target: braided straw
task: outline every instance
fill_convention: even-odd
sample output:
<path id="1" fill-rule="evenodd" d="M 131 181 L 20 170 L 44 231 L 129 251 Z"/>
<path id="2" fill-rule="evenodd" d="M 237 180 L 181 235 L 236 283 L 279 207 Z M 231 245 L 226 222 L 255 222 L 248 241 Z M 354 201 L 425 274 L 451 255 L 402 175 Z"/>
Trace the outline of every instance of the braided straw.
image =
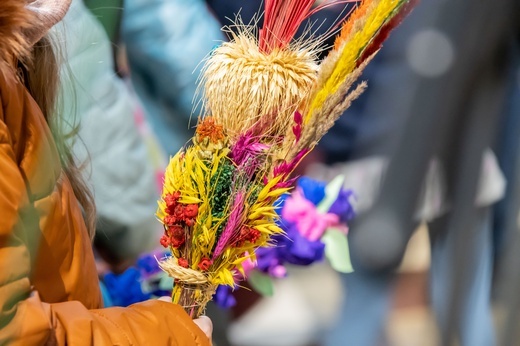
<path id="1" fill-rule="evenodd" d="M 208 283 L 208 278 L 202 273 L 189 268 L 185 268 L 178 265 L 177 261 L 174 257 L 170 257 L 166 259 L 158 262 L 160 268 L 170 276 L 186 284 L 191 284 L 195 285 Z"/>
<path id="2" fill-rule="evenodd" d="M 204 314 L 207 303 L 211 300 L 217 286 L 210 283 L 205 275 L 197 271 L 179 266 L 176 258 L 171 257 L 158 262 L 161 269 L 176 280 L 172 294 L 172 302 L 181 305 L 188 315 L 193 318 L 197 318 Z"/>

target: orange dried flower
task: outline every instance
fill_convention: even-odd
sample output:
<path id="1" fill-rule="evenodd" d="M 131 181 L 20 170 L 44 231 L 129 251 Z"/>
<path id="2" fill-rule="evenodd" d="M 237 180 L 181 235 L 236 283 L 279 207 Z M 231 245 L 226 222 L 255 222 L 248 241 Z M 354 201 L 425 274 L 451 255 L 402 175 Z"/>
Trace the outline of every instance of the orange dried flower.
<path id="1" fill-rule="evenodd" d="M 209 138 L 211 143 L 216 143 L 224 139 L 225 137 L 224 133 L 223 126 L 216 123 L 213 117 L 206 117 L 197 125 L 196 134 L 202 138 Z"/>

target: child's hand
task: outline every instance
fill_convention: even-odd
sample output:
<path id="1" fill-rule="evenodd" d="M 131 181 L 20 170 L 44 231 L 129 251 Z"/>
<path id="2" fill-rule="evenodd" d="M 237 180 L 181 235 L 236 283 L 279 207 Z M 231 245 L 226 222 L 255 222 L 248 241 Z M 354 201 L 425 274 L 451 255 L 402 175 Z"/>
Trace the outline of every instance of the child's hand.
<path id="1" fill-rule="evenodd" d="M 211 341 L 212 339 L 212 333 L 213 327 L 212 322 L 210 318 L 206 316 L 201 316 L 200 318 L 193 320 L 195 324 L 197 324 L 200 328 L 207 336 Z"/>

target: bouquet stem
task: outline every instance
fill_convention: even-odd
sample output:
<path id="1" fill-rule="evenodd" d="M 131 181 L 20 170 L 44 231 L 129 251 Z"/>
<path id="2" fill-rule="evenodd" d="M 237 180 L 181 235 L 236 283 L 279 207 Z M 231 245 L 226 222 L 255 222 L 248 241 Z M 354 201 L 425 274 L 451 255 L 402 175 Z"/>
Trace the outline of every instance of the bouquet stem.
<path id="1" fill-rule="evenodd" d="M 207 303 L 211 300 L 216 289 L 216 285 L 212 285 L 208 283 L 202 284 L 189 284 L 176 280 L 172 294 L 172 302 L 181 305 L 189 316 L 194 320 L 204 314 Z"/>

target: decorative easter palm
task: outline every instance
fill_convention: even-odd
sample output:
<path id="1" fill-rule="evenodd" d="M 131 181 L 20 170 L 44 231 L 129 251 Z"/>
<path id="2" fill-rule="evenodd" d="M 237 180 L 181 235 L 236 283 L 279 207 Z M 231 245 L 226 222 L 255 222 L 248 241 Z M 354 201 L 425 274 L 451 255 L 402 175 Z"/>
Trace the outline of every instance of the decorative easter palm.
<path id="1" fill-rule="evenodd" d="M 292 184 L 291 174 L 299 162 L 317 143 L 355 98 L 361 94 L 366 86 L 365 81 L 353 86 L 363 70 L 391 31 L 412 8 L 409 0 L 363 0 L 344 24 L 333 48 L 321 63 L 317 62 L 317 40 L 293 40 L 294 36 L 301 23 L 320 7 L 313 9 L 314 0 L 265 0 L 264 26 L 255 37 L 253 29 L 244 26 L 239 34 L 232 34 L 232 40 L 215 49 L 205 64 L 201 85 L 204 95 L 205 113 L 199 120 L 192 143 L 172 157 L 166 171 L 163 191 L 157 214 L 166 229 L 160 244 L 171 249 L 172 256 L 160 262 L 160 267 L 175 279 L 172 301 L 182 305 L 193 318 L 200 316 L 218 285 L 235 286 L 235 276 L 244 273 L 242 263 L 248 259 L 255 260 L 255 249 L 269 245 L 272 236 L 284 233 L 277 225 L 276 202 L 281 195 L 289 191 Z M 329 1 L 320 6 L 327 6 L 334 2 Z"/>

